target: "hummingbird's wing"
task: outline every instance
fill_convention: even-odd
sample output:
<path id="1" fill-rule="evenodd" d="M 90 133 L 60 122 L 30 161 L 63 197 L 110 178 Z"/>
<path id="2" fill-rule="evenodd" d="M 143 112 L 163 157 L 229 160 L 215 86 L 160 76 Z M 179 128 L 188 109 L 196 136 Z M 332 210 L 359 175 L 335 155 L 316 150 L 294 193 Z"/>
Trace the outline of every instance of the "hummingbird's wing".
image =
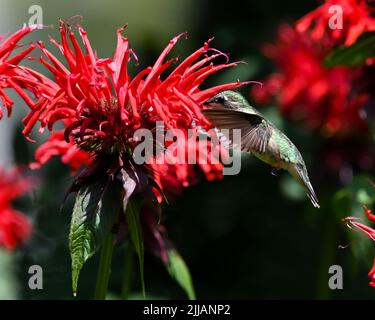
<path id="1" fill-rule="evenodd" d="M 265 152 L 272 133 L 271 129 L 267 122 L 261 115 L 223 108 L 217 108 L 213 109 L 207 109 L 201 110 L 207 119 L 229 139 L 234 147 L 237 147 L 236 141 L 233 141 L 233 129 L 241 129 L 241 141 L 240 146 L 242 151 L 263 153 Z M 224 129 L 230 129 L 228 130 L 222 130 Z"/>

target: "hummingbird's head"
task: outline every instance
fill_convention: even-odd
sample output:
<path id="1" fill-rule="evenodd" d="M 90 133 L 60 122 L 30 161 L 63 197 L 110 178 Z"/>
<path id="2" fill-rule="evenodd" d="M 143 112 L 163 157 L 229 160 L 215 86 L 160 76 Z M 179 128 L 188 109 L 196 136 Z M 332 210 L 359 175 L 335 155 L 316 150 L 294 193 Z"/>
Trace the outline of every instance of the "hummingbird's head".
<path id="1" fill-rule="evenodd" d="M 203 104 L 206 106 L 210 108 L 215 108 L 222 107 L 220 108 L 238 109 L 243 108 L 243 107 L 246 102 L 246 101 L 242 95 L 235 91 L 227 90 L 221 92 L 210 98 L 205 102 Z"/>

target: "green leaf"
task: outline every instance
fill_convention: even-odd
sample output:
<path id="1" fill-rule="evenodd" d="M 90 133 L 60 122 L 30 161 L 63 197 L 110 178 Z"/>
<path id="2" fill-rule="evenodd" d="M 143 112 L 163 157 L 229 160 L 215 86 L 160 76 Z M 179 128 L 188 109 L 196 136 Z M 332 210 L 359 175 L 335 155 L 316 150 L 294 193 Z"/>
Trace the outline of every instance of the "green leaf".
<path id="1" fill-rule="evenodd" d="M 141 281 L 143 297 L 145 298 L 144 270 L 144 245 L 140 220 L 139 210 L 139 206 L 134 203 L 134 199 L 128 202 L 125 212 L 125 214 L 129 230 L 130 237 L 132 241 L 139 260 L 139 264 Z"/>
<path id="2" fill-rule="evenodd" d="M 121 205 L 120 190 L 118 183 L 107 184 L 107 179 L 101 179 L 91 184 L 83 186 L 79 191 L 77 195 L 73 211 L 70 228 L 69 245 L 72 263 L 72 280 L 73 292 L 76 294 L 79 275 L 84 263 L 97 252 L 101 245 L 113 226 Z"/>
<path id="3" fill-rule="evenodd" d="M 326 57 L 324 61 L 324 65 L 328 67 L 341 66 L 356 66 L 361 64 L 368 58 L 375 57 L 375 32 L 368 32 L 361 35 L 353 45 L 349 46 L 340 46 L 335 49 Z"/>
<path id="4" fill-rule="evenodd" d="M 179 254 L 175 249 L 170 249 L 168 252 L 168 262 L 167 269 L 171 277 L 175 279 L 188 295 L 189 299 L 194 300 L 196 299 L 191 276 L 188 268 L 186 264 L 182 258 Z"/>

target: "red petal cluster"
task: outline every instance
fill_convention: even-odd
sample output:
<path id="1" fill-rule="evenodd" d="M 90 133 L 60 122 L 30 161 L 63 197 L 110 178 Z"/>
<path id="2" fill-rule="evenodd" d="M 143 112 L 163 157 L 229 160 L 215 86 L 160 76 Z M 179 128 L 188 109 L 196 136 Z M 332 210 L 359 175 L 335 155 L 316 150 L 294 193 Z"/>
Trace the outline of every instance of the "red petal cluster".
<path id="1" fill-rule="evenodd" d="M 369 3 L 371 1 L 361 0 L 325 0 L 324 4 L 307 14 L 298 21 L 296 26 L 298 31 L 304 33 L 308 32 L 313 40 L 318 42 L 323 41 L 325 45 L 329 45 L 333 46 L 340 45 L 352 45 L 362 33 L 375 30 L 375 19 L 372 14 L 374 13 L 374 6 Z M 343 29 L 333 29 L 329 28 L 329 21 L 337 22 L 335 18 L 336 10 L 330 10 L 331 7 L 333 9 L 339 5 L 342 9 L 342 15 Z"/>
<path id="2" fill-rule="evenodd" d="M 65 134 L 66 140 L 74 139 L 79 145 L 88 141 L 93 144 L 100 139 L 100 145 L 107 141 L 111 147 L 117 142 L 127 142 L 137 128 L 153 128 L 156 121 L 164 121 L 166 128 L 190 128 L 193 120 L 199 125 L 207 127 L 209 124 L 200 111 L 200 104 L 210 96 L 224 89 L 235 88 L 242 84 L 237 82 L 202 90 L 198 89 L 208 76 L 222 69 L 237 65 L 237 63 L 214 64 L 212 60 L 223 55 L 211 49 L 207 43 L 176 66 L 172 72 L 162 80 L 160 75 L 176 61 L 176 57 L 165 62 L 166 57 L 183 34 L 173 38 L 152 67 L 145 68 L 132 78 L 127 74 L 129 59 L 135 55 L 128 45 L 128 39 L 122 36 L 123 29 L 117 30 L 117 47 L 113 57 L 104 59 L 97 57 L 91 46 L 84 28 L 77 26 L 85 48 L 85 53 L 81 49 L 73 31 L 64 24 L 60 25 L 61 44 L 51 38 L 52 43 L 57 46 L 66 60 L 68 67 L 64 66 L 40 41 L 38 45 L 43 54 L 39 61 L 54 75 L 54 82 L 30 68 L 22 67 L 14 80 L 19 86 L 13 86 L 18 92 L 20 87 L 30 89 L 39 99 L 35 102 L 27 100 L 32 110 L 24 120 L 25 128 L 24 133 L 27 137 L 38 120 L 42 130 L 47 126 L 51 130 L 56 121 L 63 120 L 67 127 Z"/>
<path id="3" fill-rule="evenodd" d="M 343 220 L 347 223 L 348 227 L 355 227 L 354 230 L 357 231 L 361 232 L 368 236 L 375 241 L 375 230 L 357 221 L 361 220 L 360 218 L 356 217 L 348 217 Z M 373 211 L 369 209 L 365 206 L 363 206 L 363 209 L 364 213 L 369 220 L 373 223 L 375 223 L 375 215 L 371 212 Z"/>
<path id="4" fill-rule="evenodd" d="M 305 121 L 313 129 L 321 129 L 324 135 L 344 134 L 363 130 L 367 127 L 361 115 L 361 110 L 369 98 L 368 93 L 355 88 L 363 87 L 363 70 L 359 68 L 339 67 L 328 68 L 322 65 L 324 58 L 328 52 L 327 47 L 312 39 L 309 34 L 298 32 L 293 26 L 283 25 L 279 30 L 277 43 L 265 46 L 264 51 L 265 55 L 274 61 L 278 69 L 277 73 L 271 74 L 264 82 L 263 88 L 254 87 L 252 91 L 253 98 L 260 104 L 269 103 L 274 96 L 277 103 L 283 114 L 296 120 Z"/>
<path id="5" fill-rule="evenodd" d="M 37 148 L 35 155 L 36 161 L 30 165 L 30 169 L 39 169 L 43 165 L 49 161 L 53 156 L 59 156 L 62 162 L 67 165 L 71 168 L 73 173 L 77 172 L 82 166 L 88 165 L 92 162 L 89 156 L 85 151 L 80 150 L 75 144 L 66 142 L 64 138 L 64 131 L 58 131 L 51 134 L 47 141 Z"/>
<path id="6" fill-rule="evenodd" d="M 208 181 L 219 180 L 223 178 L 223 166 L 219 159 L 226 160 L 228 155 L 226 149 L 220 145 L 212 145 L 208 142 L 203 140 L 197 140 L 197 135 L 194 135 L 186 140 L 184 144 L 178 144 L 172 152 L 166 152 L 163 156 L 167 159 L 167 164 L 157 164 L 160 156 L 156 158 L 151 167 L 154 173 L 155 182 L 162 188 L 165 194 L 170 195 L 179 194 L 183 188 L 193 185 L 199 182 L 199 175 L 197 175 L 197 169 Z M 197 159 L 196 164 L 187 165 L 188 159 Z M 180 159 L 182 154 L 183 159 Z"/>
<path id="7" fill-rule="evenodd" d="M 19 46 L 18 42 L 27 34 L 31 32 L 32 29 L 29 27 L 24 27 L 10 36 L 5 39 L 5 36 L 0 36 L 0 41 L 3 41 L 0 45 L 0 100 L 2 104 L 7 110 L 9 116 L 10 116 L 12 109 L 13 102 L 4 90 L 12 85 L 12 80 L 11 78 L 14 73 L 14 67 L 33 50 L 34 47 L 32 45 L 28 46 L 25 50 L 19 53 L 12 57 L 10 57 L 13 51 Z M 3 116 L 3 112 L 0 106 L 0 120 Z"/>
<path id="8" fill-rule="evenodd" d="M 14 249 L 21 243 L 27 239 L 31 231 L 31 225 L 28 219 L 23 215 L 14 209 L 11 204 L 12 200 L 13 200 L 26 192 L 30 187 L 30 181 L 21 177 L 18 171 L 14 170 L 10 172 L 6 172 L 2 169 L 0 169 L 0 245 L 10 250 Z"/>

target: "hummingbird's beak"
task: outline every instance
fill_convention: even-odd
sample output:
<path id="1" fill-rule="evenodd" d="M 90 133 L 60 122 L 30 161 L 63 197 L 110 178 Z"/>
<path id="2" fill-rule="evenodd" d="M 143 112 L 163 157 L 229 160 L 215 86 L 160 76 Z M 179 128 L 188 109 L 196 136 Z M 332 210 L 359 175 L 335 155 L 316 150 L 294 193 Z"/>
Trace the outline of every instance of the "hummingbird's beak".
<path id="1" fill-rule="evenodd" d="M 209 99 L 204 102 L 203 103 L 204 106 L 206 106 L 212 103 L 212 98 Z"/>

